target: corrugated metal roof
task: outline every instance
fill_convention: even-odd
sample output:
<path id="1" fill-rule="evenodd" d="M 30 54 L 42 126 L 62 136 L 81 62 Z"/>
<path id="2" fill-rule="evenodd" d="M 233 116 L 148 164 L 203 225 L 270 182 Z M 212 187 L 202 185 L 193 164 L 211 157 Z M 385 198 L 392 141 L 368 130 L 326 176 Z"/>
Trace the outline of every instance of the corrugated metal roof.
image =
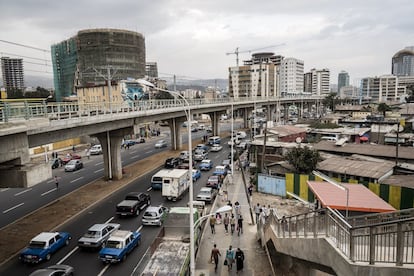
<path id="1" fill-rule="evenodd" d="M 341 153 L 349 153 L 347 154 L 357 153 L 362 155 L 382 157 L 395 158 L 396 150 L 395 146 L 380 145 L 364 144 L 358 144 L 348 143 L 341 147 L 337 147 L 334 143 L 326 141 L 321 141 L 321 142 L 314 144 L 314 149 L 321 151 L 325 151 Z M 414 147 L 399 147 L 399 159 L 414 160 Z"/>
<path id="2" fill-rule="evenodd" d="M 363 185 L 359 184 L 352 184 L 340 183 L 349 190 L 349 200 L 347 206 L 347 194 L 346 190 L 343 190 L 338 187 L 327 182 L 319 181 L 307 181 L 308 185 L 322 205 L 324 207 L 329 207 L 333 209 L 354 211 L 365 212 L 384 212 L 395 211 L 396 209 L 375 194 Z"/>
<path id="3" fill-rule="evenodd" d="M 345 174 L 350 175 L 363 177 L 367 177 L 375 179 L 379 179 L 387 173 L 393 170 L 394 163 L 390 161 L 376 162 L 374 161 L 358 160 L 341 157 L 332 157 L 320 162 L 319 162 L 317 166 L 318 170 L 327 171 L 345 175 Z"/>

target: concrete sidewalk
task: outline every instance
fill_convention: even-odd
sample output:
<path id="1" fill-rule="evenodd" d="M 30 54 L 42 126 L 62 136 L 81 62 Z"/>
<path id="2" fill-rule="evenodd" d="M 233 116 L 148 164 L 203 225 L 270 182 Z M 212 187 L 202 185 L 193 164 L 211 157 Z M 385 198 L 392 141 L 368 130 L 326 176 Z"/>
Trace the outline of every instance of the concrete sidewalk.
<path id="1" fill-rule="evenodd" d="M 215 227 L 215 234 L 212 235 L 208 220 L 206 223 L 196 259 L 196 276 L 221 275 L 259 275 L 263 276 L 272 275 L 271 268 L 265 251 L 261 246 L 256 237 L 257 229 L 251 218 L 247 198 L 244 189 L 244 184 L 241 171 L 235 170 L 232 181 L 227 185 L 223 185 L 221 192 L 227 189 L 228 193 L 228 199 L 234 204 L 237 200 L 241 206 L 241 213 L 243 217 L 243 233 L 238 236 L 236 231 L 232 236 L 229 224 L 229 233 L 225 233 L 224 224 L 217 224 Z M 236 264 L 234 262 L 232 271 L 228 271 L 228 267 L 223 265 L 225 258 L 225 253 L 231 244 L 234 250 L 240 248 L 244 253 L 245 258 L 243 271 L 237 274 Z M 214 271 L 215 264 L 210 262 L 211 251 L 215 243 L 221 254 L 219 261 L 217 272 Z M 222 206 L 228 204 L 222 196 L 218 196 L 211 210 L 213 211 Z M 250 179 L 246 176 L 247 181 Z"/>

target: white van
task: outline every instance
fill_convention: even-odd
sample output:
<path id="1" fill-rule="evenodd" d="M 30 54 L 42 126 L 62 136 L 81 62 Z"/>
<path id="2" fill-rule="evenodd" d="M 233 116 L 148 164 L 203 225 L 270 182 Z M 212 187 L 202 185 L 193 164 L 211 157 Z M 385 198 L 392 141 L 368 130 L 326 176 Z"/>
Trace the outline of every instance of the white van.
<path id="1" fill-rule="evenodd" d="M 209 145 L 220 144 L 221 142 L 221 138 L 218 136 L 213 136 L 208 139 L 208 143 Z"/>

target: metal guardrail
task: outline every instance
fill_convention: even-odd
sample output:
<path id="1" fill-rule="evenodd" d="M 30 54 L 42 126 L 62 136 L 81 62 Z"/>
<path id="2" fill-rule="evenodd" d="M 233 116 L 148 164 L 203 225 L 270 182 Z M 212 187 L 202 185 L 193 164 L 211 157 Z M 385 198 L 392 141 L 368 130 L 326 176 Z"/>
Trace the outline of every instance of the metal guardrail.
<path id="1" fill-rule="evenodd" d="M 180 99 L 160 100 L 142 100 L 134 102 L 130 106 L 127 102 L 117 103 L 102 102 L 98 103 L 87 103 L 69 102 L 49 103 L 45 100 L 35 101 L 26 99 L 21 101 L 0 100 L 0 122 L 8 122 L 14 119 L 21 119 L 28 120 L 32 118 L 48 118 L 52 120 L 60 120 L 80 117 L 99 116 L 111 114 L 130 113 L 140 111 L 144 111 L 157 110 L 177 107 L 182 108 L 184 103 Z M 323 99 L 319 96 L 301 96 L 299 97 L 269 98 L 254 97 L 242 98 L 192 99 L 188 99 L 191 108 L 199 108 L 210 105 L 227 105 L 232 103 L 236 105 L 245 103 L 254 102 L 260 104 L 264 104 L 270 101 L 278 101 L 282 102 L 289 101 L 315 101 Z"/>
<path id="2" fill-rule="evenodd" d="M 357 225 L 351 225 L 343 218 L 331 209 L 327 208 L 314 211 L 281 219 L 274 214 L 271 214 L 263 227 L 272 227 L 279 238 L 312 238 L 325 237 L 331 240 L 339 250 L 353 262 L 366 262 L 372 265 L 376 263 L 393 263 L 399 266 L 406 264 L 414 264 L 414 218 L 412 209 L 386 213 L 355 217 L 355 221 L 358 221 Z M 365 219 L 367 223 L 363 224 L 358 222 Z M 384 219 L 391 216 L 392 220 Z M 354 218 L 349 219 L 351 222 Z"/>

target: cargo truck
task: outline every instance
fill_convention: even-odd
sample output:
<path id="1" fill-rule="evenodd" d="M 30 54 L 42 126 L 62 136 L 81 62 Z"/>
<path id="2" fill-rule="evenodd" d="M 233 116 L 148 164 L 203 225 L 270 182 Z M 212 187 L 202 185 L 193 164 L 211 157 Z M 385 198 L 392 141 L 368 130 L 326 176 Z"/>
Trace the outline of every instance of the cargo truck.
<path id="1" fill-rule="evenodd" d="M 190 175 L 188 170 L 182 169 L 174 169 L 168 171 L 162 178 L 162 196 L 166 199 L 174 201 L 181 199 L 184 193 L 188 190 L 189 186 L 189 179 Z"/>

